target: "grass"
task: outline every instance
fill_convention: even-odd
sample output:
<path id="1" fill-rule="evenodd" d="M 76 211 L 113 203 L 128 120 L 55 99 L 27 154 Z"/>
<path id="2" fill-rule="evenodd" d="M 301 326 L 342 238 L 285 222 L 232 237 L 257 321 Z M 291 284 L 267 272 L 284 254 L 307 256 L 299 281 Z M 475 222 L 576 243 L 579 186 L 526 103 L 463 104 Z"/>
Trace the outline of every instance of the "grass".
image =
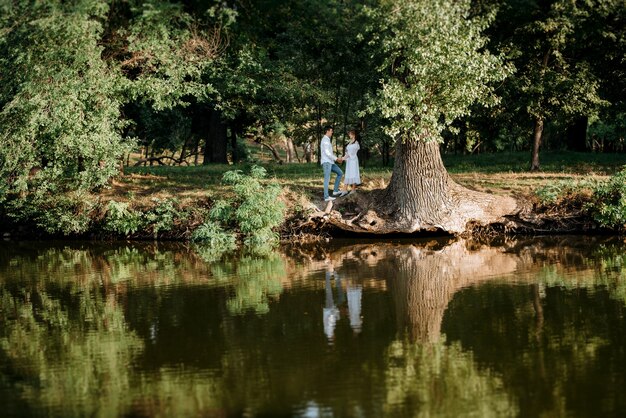
<path id="1" fill-rule="evenodd" d="M 528 173 L 529 156 L 527 152 L 472 155 L 443 155 L 444 163 L 452 176 L 456 181 L 471 189 L 499 194 L 530 194 L 537 188 L 558 180 L 577 180 L 593 178 L 603 178 L 614 173 L 626 163 L 626 154 L 601 154 L 566 152 L 545 152 L 541 154 L 542 172 Z M 234 165 L 222 165 L 129 167 L 124 170 L 126 175 L 114 181 L 113 187 L 105 192 L 105 196 L 119 200 L 138 200 L 169 197 L 176 197 L 184 202 L 227 193 L 227 188 L 220 183 L 224 171 L 235 169 L 247 171 L 252 163 Z M 291 190 L 312 197 L 321 195 L 322 173 L 319 164 L 294 163 L 280 165 L 269 160 L 261 164 L 267 169 L 270 177 Z M 391 176 L 392 168 L 369 162 L 362 166 L 363 189 L 367 190 L 384 187 Z"/>
<path id="2" fill-rule="evenodd" d="M 622 166 L 626 164 L 626 154 L 608 153 L 583 153 L 567 151 L 552 151 L 540 153 L 542 172 L 546 173 L 579 174 L 590 174 L 609 175 L 615 173 Z M 472 155 L 443 155 L 444 162 L 450 173 L 464 173 L 473 172 L 486 174 L 501 173 L 527 173 L 529 168 L 530 156 L 528 152 L 504 152 L 499 153 Z"/>

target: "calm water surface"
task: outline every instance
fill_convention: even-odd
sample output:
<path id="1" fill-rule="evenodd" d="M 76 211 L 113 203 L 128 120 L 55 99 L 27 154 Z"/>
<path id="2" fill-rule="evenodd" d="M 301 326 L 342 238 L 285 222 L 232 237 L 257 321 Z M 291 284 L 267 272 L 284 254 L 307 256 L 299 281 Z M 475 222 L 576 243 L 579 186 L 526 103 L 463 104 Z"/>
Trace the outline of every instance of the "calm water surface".
<path id="1" fill-rule="evenodd" d="M 619 416 L 626 410 L 626 246 L 620 239 L 560 237 L 548 239 L 516 240 L 492 246 L 466 241 L 339 242 L 307 249 L 288 248 L 265 256 L 219 257 L 206 249 L 179 245 L 4 242 L 0 244 L 0 414 L 4 416 L 301 416 L 305 417 L 502 416 Z"/>

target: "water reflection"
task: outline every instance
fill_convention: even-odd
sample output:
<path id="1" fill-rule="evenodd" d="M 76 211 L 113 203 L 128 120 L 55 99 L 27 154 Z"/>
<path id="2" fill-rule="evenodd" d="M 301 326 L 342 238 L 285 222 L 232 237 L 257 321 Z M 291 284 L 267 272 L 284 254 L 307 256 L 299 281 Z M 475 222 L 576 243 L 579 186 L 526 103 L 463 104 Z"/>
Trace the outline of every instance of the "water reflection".
<path id="1" fill-rule="evenodd" d="M 332 416 L 497 415 L 615 415 L 625 407 L 626 359 L 624 243 L 608 239 L 566 239 L 512 241 L 493 246 L 467 241 L 382 242 L 311 248 L 294 248 L 260 257 L 214 257 L 185 246 L 62 244 L 15 244 L 0 246 L 0 400 L 8 414 L 99 415 L 325 415 Z"/>

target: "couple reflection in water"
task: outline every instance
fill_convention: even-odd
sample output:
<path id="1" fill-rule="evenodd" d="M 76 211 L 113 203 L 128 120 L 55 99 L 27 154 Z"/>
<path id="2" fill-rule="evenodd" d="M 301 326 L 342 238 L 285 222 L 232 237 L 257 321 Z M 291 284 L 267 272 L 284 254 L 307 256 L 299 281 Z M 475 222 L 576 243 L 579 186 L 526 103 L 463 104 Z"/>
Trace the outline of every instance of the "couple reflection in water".
<path id="1" fill-rule="evenodd" d="M 362 286 L 355 283 L 350 280 L 346 281 L 335 270 L 331 258 L 326 258 L 325 285 L 325 305 L 323 309 L 323 317 L 324 331 L 330 343 L 334 340 L 334 333 L 337 322 L 340 318 L 340 310 L 347 305 L 348 314 L 350 326 L 355 334 L 360 334 L 362 325 L 361 310 Z M 333 290 L 333 280 L 334 278 L 335 289 Z"/>
<path id="2" fill-rule="evenodd" d="M 355 246 L 348 250 L 337 250 L 334 255 L 326 255 L 325 300 L 323 312 L 324 331 L 329 341 L 333 341 L 336 324 L 340 317 L 340 310 L 347 305 L 350 325 L 356 334 L 362 329 L 362 286 L 356 284 L 353 280 L 373 279 L 390 294 L 394 306 L 398 332 L 406 334 L 410 340 L 425 343 L 435 343 L 440 341 L 442 321 L 449 303 L 459 290 L 516 270 L 518 262 L 517 258 L 497 248 L 482 247 L 480 251 L 475 250 L 471 244 L 463 241 L 434 240 L 410 245 L 380 244 Z M 349 280 L 336 272 L 335 268 L 345 266 L 346 262 L 350 263 L 352 273 Z"/>

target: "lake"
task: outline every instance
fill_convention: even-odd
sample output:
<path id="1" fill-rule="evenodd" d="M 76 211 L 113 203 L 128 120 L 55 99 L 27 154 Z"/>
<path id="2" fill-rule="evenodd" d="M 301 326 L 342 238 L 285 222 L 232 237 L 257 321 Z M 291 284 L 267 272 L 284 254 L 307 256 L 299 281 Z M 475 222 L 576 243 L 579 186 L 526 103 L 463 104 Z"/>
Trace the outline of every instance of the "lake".
<path id="1" fill-rule="evenodd" d="M 489 243 L 451 239 L 335 241 L 306 247 L 290 246 L 262 255 L 221 255 L 210 249 L 185 244 L 48 242 L 0 242 L 0 400 L 2 416 L 273 416 L 327 417 L 488 416 L 620 416 L 626 409 L 626 243 L 615 237 L 564 237 L 503 239 Z"/>

